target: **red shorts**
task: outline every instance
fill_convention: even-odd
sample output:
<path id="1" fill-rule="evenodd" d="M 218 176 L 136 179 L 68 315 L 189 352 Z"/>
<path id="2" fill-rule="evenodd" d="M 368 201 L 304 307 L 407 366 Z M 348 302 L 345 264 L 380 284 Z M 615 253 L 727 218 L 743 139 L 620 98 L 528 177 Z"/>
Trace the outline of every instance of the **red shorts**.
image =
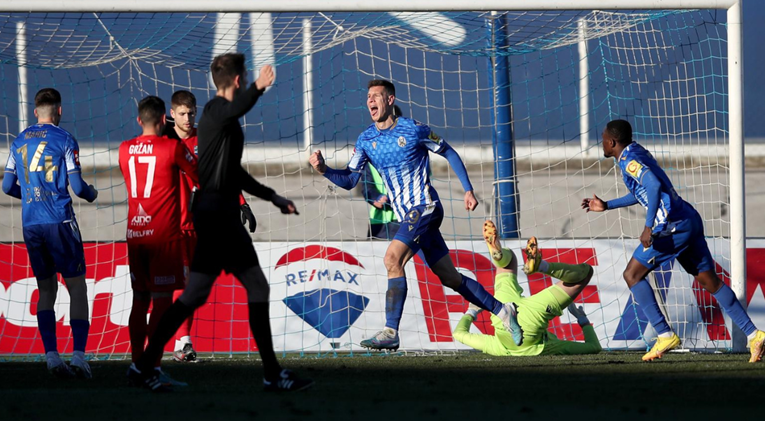
<path id="1" fill-rule="evenodd" d="M 187 267 L 184 263 L 184 243 L 182 239 L 159 244 L 128 244 L 128 255 L 131 274 L 131 282 L 133 290 L 143 292 L 171 292 L 185 287 L 185 282 Z"/>
<path id="2" fill-rule="evenodd" d="M 197 241 L 197 236 L 195 231 L 182 231 L 183 240 L 184 246 L 184 265 L 190 267 L 192 260 L 193 262 L 194 252 L 196 247 Z"/>

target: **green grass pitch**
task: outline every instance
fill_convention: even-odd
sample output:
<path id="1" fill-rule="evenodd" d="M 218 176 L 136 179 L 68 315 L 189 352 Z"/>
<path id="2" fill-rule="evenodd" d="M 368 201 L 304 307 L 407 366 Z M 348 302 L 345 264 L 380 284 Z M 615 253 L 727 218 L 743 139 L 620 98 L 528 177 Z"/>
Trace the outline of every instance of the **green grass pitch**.
<path id="1" fill-rule="evenodd" d="M 551 356 L 516 358 L 498 358 L 476 353 L 419 356 L 405 355 L 359 355 L 355 356 L 283 358 L 283 365 L 315 379 L 317 384 L 310 390 L 291 394 L 269 394 L 262 391 L 260 362 L 256 358 L 216 357 L 197 364 L 182 364 L 166 361 L 163 366 L 177 379 L 189 382 L 189 386 L 161 395 L 126 386 L 127 361 L 92 361 L 94 380 L 58 380 L 48 375 L 43 362 L 0 362 L 0 420 L 186 420 L 290 420 L 294 419 L 343 420 L 549 420 L 607 419 L 611 420 L 654 419 L 735 420 L 742 416 L 762 414 L 765 407 L 765 363 L 748 364 L 748 355 L 672 353 L 652 363 L 641 362 L 639 353 L 612 352 L 591 356 Z"/>

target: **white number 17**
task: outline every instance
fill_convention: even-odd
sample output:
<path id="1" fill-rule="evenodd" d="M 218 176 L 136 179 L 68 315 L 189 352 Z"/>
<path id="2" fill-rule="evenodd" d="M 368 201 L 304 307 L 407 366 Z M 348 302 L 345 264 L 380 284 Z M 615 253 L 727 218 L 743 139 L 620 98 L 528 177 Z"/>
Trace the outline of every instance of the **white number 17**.
<path id="1" fill-rule="evenodd" d="M 138 156 L 138 164 L 148 164 L 145 186 L 143 196 L 143 198 L 149 198 L 151 195 L 151 191 L 153 184 L 156 162 L 156 156 Z M 136 171 L 135 156 L 131 156 L 128 161 L 131 185 L 131 197 L 136 198 L 138 197 L 137 190 L 137 182 Z"/>

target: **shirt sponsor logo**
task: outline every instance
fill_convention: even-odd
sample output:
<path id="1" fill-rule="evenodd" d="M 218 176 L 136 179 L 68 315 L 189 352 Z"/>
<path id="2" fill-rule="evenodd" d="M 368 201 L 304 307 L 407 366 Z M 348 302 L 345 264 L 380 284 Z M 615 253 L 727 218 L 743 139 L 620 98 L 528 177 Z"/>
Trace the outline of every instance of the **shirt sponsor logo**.
<path id="1" fill-rule="evenodd" d="M 154 229 L 137 231 L 137 230 L 128 229 L 127 232 L 127 239 L 141 238 L 145 237 L 152 236 L 154 232 Z"/>
<path id="2" fill-rule="evenodd" d="M 626 172 L 636 178 L 637 178 L 641 171 L 643 167 L 641 164 L 634 160 L 633 160 L 628 163 L 626 168 Z"/>
<path id="3" fill-rule="evenodd" d="M 130 223 L 131 226 L 145 226 L 152 222 L 152 216 L 147 214 L 141 204 L 139 204 L 138 209 L 138 215 L 133 216 Z"/>

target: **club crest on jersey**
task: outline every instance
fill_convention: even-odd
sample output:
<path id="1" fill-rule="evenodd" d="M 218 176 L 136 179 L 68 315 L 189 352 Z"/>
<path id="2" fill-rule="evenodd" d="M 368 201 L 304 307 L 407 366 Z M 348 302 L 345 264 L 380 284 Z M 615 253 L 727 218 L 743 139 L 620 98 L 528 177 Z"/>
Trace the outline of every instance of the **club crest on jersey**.
<path id="1" fill-rule="evenodd" d="M 403 148 L 407 144 L 406 140 L 404 136 L 400 136 L 398 139 L 398 146 Z"/>
<path id="2" fill-rule="evenodd" d="M 376 149 L 377 142 L 375 141 L 372 142 L 373 149 Z"/>
<path id="3" fill-rule="evenodd" d="M 626 169 L 627 173 L 636 178 L 638 178 L 640 174 L 643 167 L 641 164 L 634 160 L 631 160 L 627 165 Z"/>

